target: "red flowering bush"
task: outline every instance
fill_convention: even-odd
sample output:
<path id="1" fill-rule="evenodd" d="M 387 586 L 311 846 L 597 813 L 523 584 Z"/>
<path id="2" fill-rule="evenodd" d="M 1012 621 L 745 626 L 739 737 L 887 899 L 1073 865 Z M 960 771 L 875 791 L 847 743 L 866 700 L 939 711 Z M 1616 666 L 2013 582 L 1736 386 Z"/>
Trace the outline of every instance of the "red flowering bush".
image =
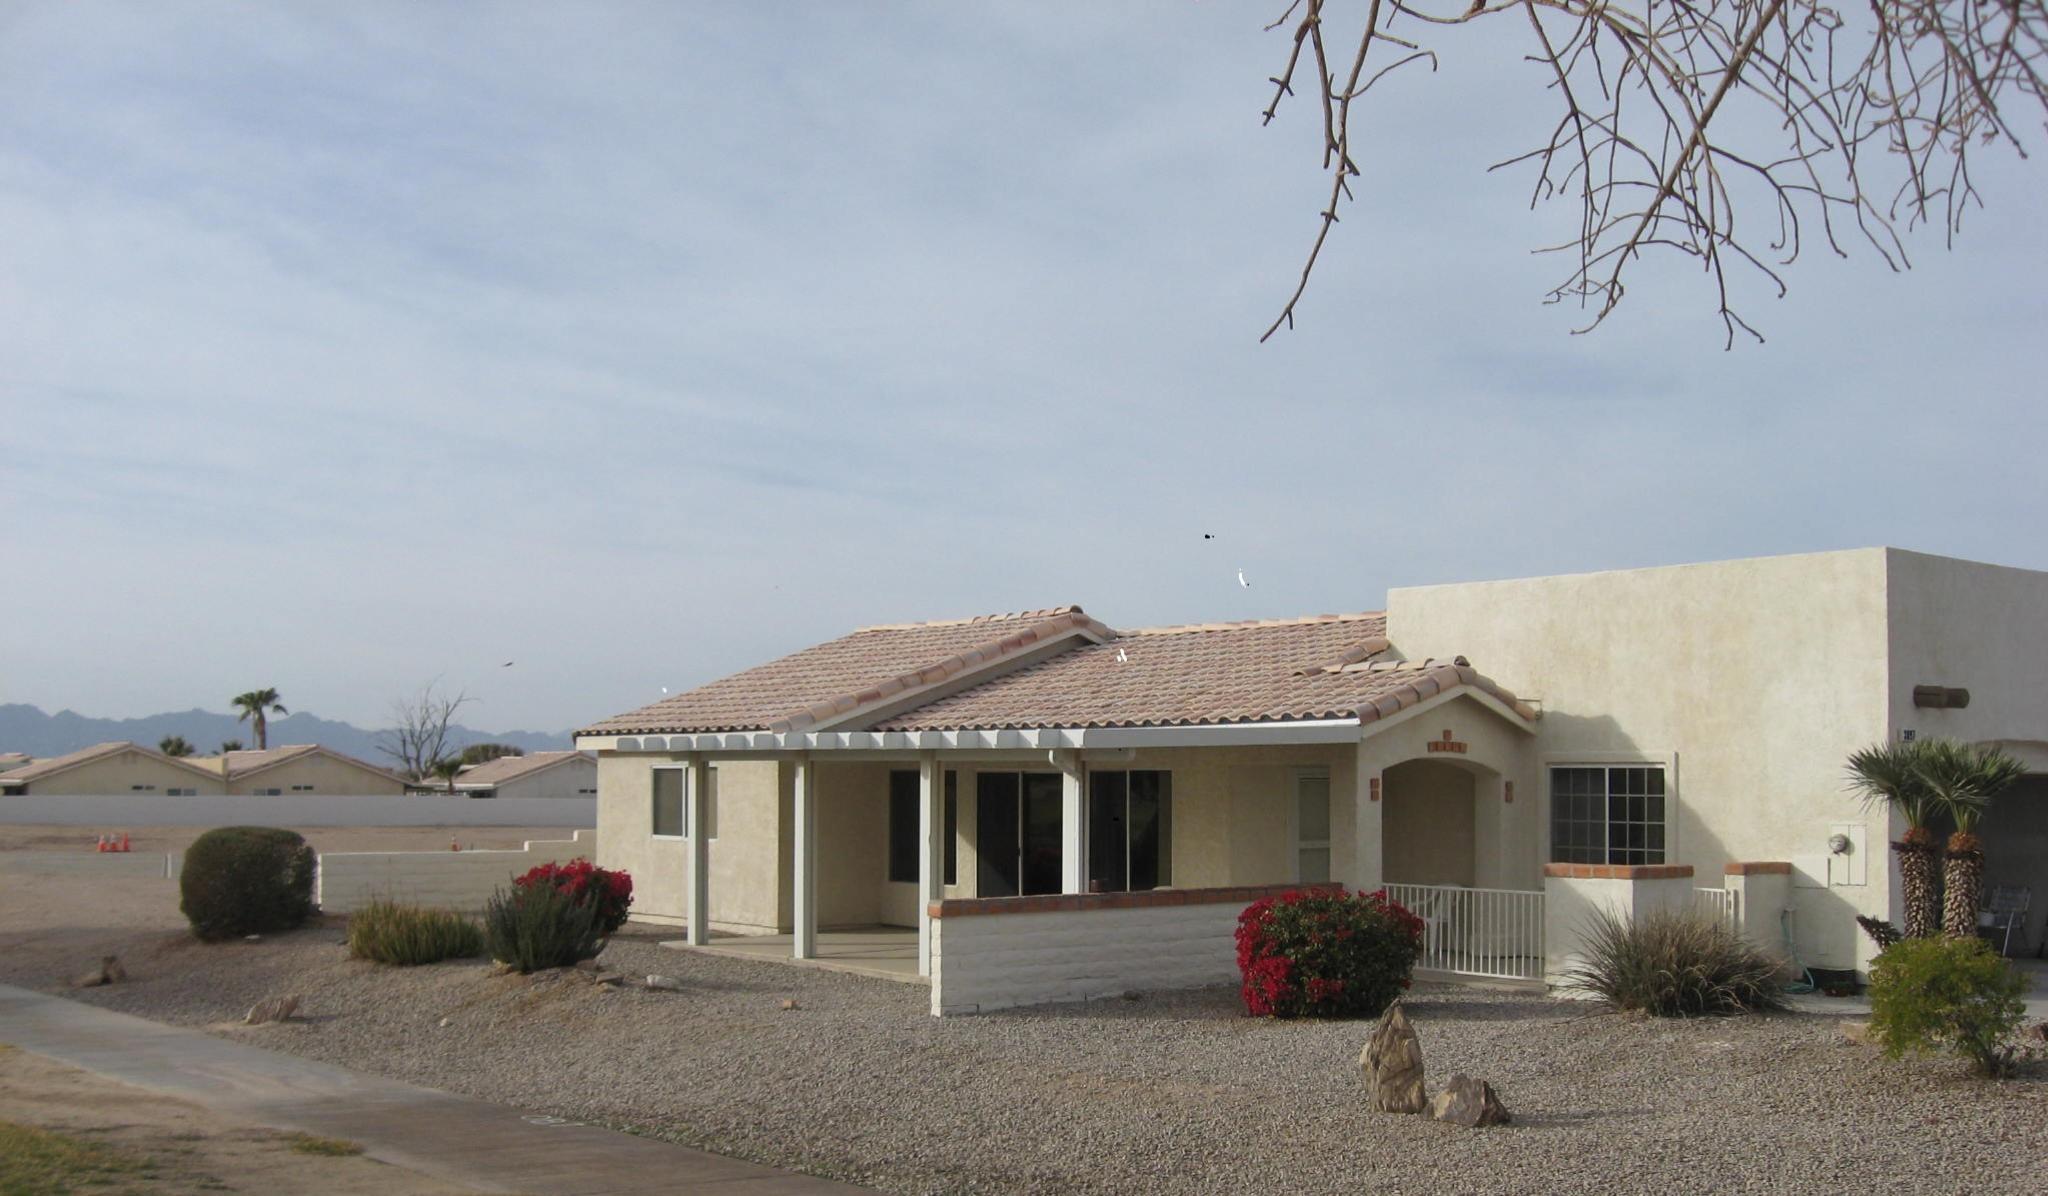
<path id="1" fill-rule="evenodd" d="M 1242 912 L 1235 932 L 1246 1012 L 1254 1016 L 1295 1017 L 1367 1017 L 1379 1015 L 1410 983 L 1411 972 L 1422 951 L 1424 925 L 1422 920 L 1385 896 L 1384 891 L 1351 894 L 1339 885 L 1291 891 L 1257 901 Z"/>
<path id="2" fill-rule="evenodd" d="M 611 935 L 625 923 L 632 900 L 632 879 L 627 871 L 598 868 L 586 859 L 578 858 L 564 864 L 547 863 L 531 869 L 513 882 L 519 890 L 546 883 L 566 895 L 577 905 L 594 905 L 594 923 L 599 934 Z"/>

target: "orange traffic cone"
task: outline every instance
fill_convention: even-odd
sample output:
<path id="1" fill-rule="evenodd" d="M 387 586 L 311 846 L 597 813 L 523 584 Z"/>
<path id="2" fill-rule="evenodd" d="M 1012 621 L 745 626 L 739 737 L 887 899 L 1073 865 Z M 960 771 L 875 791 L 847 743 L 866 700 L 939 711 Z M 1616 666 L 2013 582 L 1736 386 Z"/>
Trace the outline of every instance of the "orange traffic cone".
<path id="1" fill-rule="evenodd" d="M 132 848 L 129 834 L 124 832 L 121 838 L 119 851 L 123 853 L 128 853 L 132 852 Z"/>
<path id="2" fill-rule="evenodd" d="M 99 853 L 105 853 L 108 851 L 107 836 L 102 833 L 98 838 L 95 850 Z"/>
<path id="3" fill-rule="evenodd" d="M 455 838 L 451 836 L 450 850 L 453 852 L 459 852 L 461 848 L 460 844 Z"/>

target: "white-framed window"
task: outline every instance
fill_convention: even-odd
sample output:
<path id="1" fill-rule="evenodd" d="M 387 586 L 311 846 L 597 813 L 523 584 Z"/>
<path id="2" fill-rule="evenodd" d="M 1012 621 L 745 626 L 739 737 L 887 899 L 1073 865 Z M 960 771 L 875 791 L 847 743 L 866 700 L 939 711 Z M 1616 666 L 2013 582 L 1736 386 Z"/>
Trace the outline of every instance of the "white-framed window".
<path id="1" fill-rule="evenodd" d="M 153 784 L 131 784 L 131 791 L 154 791 L 158 787 Z"/>
<path id="2" fill-rule="evenodd" d="M 261 788 L 254 791 L 255 795 L 260 796 L 281 796 L 283 791 L 278 788 Z"/>
<path id="3" fill-rule="evenodd" d="M 291 787 L 293 792 L 310 792 L 315 791 L 315 786 L 310 784 L 296 784 Z"/>
<path id="4" fill-rule="evenodd" d="M 1329 771 L 1325 768 L 1299 768 L 1291 771 L 1292 821 L 1296 880 L 1305 884 L 1322 884 L 1331 880 L 1332 860 L 1332 826 Z"/>
<path id="5" fill-rule="evenodd" d="M 1550 766 L 1551 862 L 1614 865 L 1660 864 L 1666 861 L 1667 835 L 1666 771 L 1662 764 L 1632 763 L 1624 764 L 1561 764 Z"/>
<path id="6" fill-rule="evenodd" d="M 1149 890 L 1172 884 L 1171 853 L 1171 772 L 1155 770 L 1101 770 L 1088 773 L 1089 865 L 1087 877 L 1091 891 L 1116 892 Z"/>
<path id="7" fill-rule="evenodd" d="M 579 795 L 586 795 L 595 796 L 598 790 L 594 787 L 589 788 L 579 788 L 577 791 Z"/>
<path id="8" fill-rule="evenodd" d="M 197 796 L 197 791 L 193 788 L 184 788 L 175 787 L 164 790 L 167 796 Z"/>
<path id="9" fill-rule="evenodd" d="M 664 765 L 653 768 L 653 795 L 651 817 L 651 834 L 657 838 L 687 838 L 691 833 L 689 823 L 689 802 L 685 800 L 688 783 L 689 767 L 684 765 Z M 718 768 L 714 765 L 707 768 L 706 819 L 707 839 L 718 839 Z"/>
<path id="10" fill-rule="evenodd" d="M 889 778 L 890 790 L 887 877 L 890 883 L 917 883 L 920 855 L 918 841 L 920 818 L 918 806 L 922 798 L 921 773 L 914 770 L 891 770 Z M 943 771 L 942 884 L 956 884 L 957 859 L 957 772 L 949 769 Z"/>

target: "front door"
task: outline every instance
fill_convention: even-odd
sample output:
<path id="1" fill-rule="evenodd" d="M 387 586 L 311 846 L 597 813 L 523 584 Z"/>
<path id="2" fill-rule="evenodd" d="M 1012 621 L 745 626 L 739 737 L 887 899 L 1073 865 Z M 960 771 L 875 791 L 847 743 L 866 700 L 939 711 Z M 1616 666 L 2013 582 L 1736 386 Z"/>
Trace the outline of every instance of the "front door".
<path id="1" fill-rule="evenodd" d="M 983 897 L 1054 894 L 1062 892 L 1063 815 L 1062 810 L 1062 777 L 1055 773 L 984 772 L 977 774 L 977 895 Z"/>

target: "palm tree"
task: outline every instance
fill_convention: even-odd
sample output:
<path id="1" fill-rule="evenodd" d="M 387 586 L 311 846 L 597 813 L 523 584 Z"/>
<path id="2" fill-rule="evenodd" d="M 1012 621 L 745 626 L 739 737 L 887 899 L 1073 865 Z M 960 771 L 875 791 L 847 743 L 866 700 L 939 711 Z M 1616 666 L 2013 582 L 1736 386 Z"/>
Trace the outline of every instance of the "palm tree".
<path id="1" fill-rule="evenodd" d="M 1975 829 L 1990 801 L 2025 775 L 2026 765 L 1995 747 L 1965 744 L 1951 740 L 1929 740 L 1916 770 L 1939 808 L 1948 814 L 1955 828 L 1947 842 L 1942 909 L 1942 933 L 1955 938 L 1975 937 L 1983 884 L 1984 856 Z"/>
<path id="2" fill-rule="evenodd" d="M 193 756 L 196 751 L 191 744 L 181 736 L 175 735 L 167 735 L 160 740 L 159 749 L 162 754 L 176 758 Z"/>
<path id="3" fill-rule="evenodd" d="M 464 768 L 464 764 L 460 757 L 451 756 L 436 761 L 429 770 L 431 775 L 446 782 L 447 792 L 451 795 L 456 794 L 455 782 L 456 778 Z"/>
<path id="4" fill-rule="evenodd" d="M 1931 937 L 1938 928 L 1935 886 L 1939 849 L 1927 823 L 1939 808 L 1919 769 L 1929 740 L 1877 744 L 1854 752 L 1847 760 L 1850 786 L 1861 794 L 1866 806 L 1881 806 L 1903 818 L 1908 826 L 1901 838 L 1890 845 L 1899 858 L 1904 910 L 1904 934 L 1908 937 Z"/>
<path id="5" fill-rule="evenodd" d="M 252 721 L 257 751 L 267 750 L 267 726 L 266 713 L 288 714 L 286 708 L 280 703 L 278 691 L 274 688 L 265 688 L 246 692 L 231 699 L 231 705 L 240 711 L 238 721 Z"/>

